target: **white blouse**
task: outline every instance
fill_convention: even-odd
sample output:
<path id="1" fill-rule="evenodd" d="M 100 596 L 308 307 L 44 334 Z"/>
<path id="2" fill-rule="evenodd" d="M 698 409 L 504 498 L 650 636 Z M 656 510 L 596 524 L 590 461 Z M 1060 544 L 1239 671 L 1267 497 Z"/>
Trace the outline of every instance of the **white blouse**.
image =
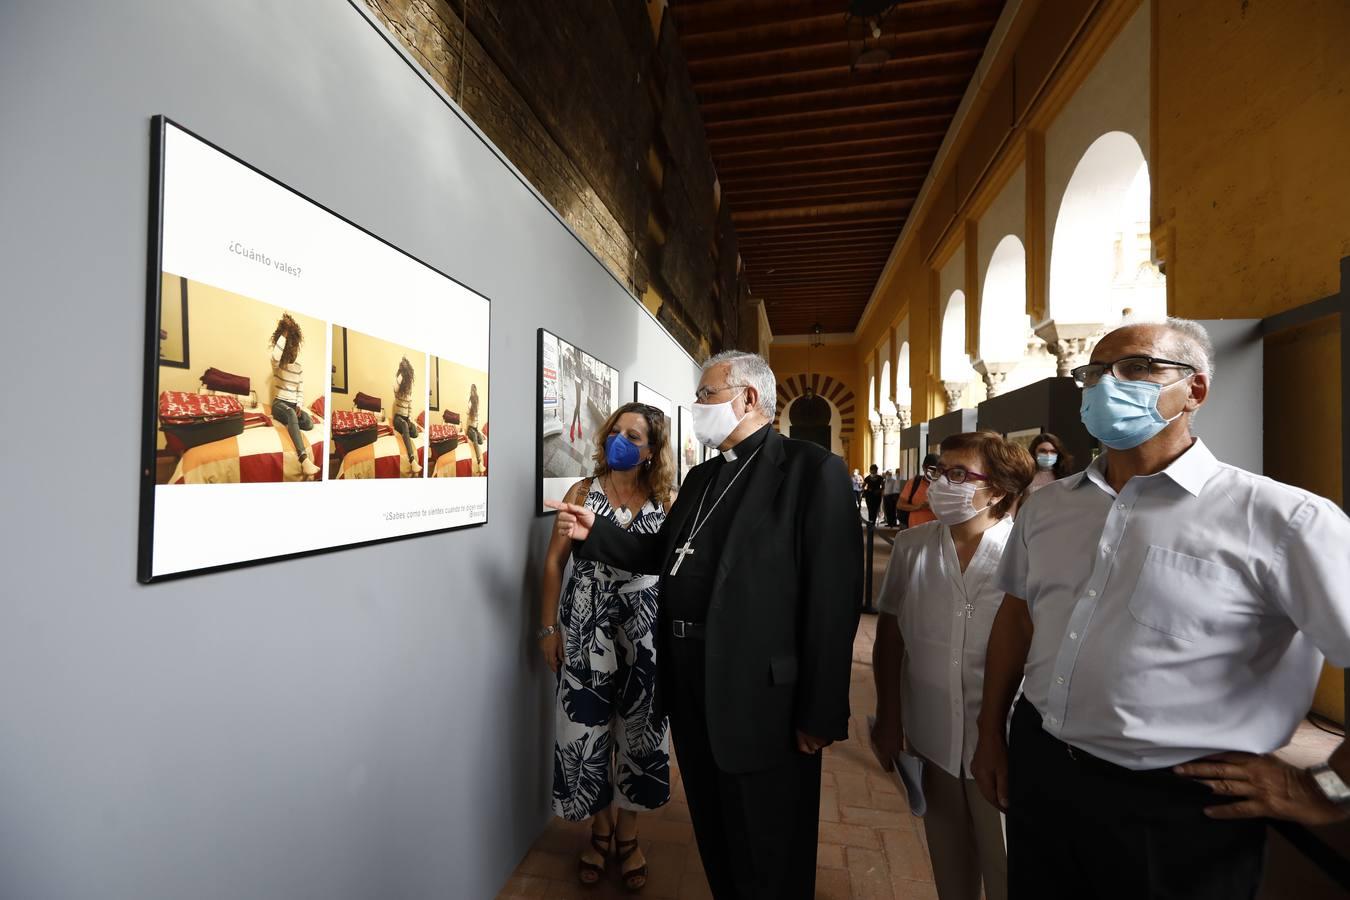
<path id="1" fill-rule="evenodd" d="M 981 704 L 988 638 L 1004 595 L 995 582 L 995 575 L 1013 524 L 1012 517 L 1006 517 L 984 533 L 981 542 L 963 574 L 949 529 L 936 521 L 906 530 L 897 535 L 885 576 L 879 604 L 880 611 L 897 617 L 905 648 L 901 680 L 904 731 L 915 751 L 954 777 L 968 777 L 977 739 L 977 718 Z"/>

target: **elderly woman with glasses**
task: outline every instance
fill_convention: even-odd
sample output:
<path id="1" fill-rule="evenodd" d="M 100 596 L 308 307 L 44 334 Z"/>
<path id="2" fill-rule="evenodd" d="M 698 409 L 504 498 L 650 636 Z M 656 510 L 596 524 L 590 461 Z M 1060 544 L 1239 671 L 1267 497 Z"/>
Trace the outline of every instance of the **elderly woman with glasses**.
<path id="1" fill-rule="evenodd" d="M 1013 525 L 1011 513 L 1031 483 L 1036 467 L 1028 451 L 994 434 L 979 432 L 953 435 L 942 442 L 936 463 L 926 467 L 927 500 L 938 521 L 904 530 L 896 538 L 882 588 L 873 663 L 877 698 L 877 719 L 872 738 L 880 763 L 889 771 L 901 750 L 917 755 L 925 762 L 922 783 L 928 809 L 924 824 L 940 900 L 979 900 L 982 886 L 988 900 L 1007 898 L 1007 863 L 1000 812 L 983 797 L 971 775 L 989 632 L 1003 598 L 993 579 Z"/>

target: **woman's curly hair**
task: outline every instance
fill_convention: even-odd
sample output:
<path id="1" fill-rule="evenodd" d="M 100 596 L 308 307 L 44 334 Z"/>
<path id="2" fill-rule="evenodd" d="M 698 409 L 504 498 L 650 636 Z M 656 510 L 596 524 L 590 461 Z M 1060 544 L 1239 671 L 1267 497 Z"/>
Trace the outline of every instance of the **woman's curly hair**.
<path id="1" fill-rule="evenodd" d="M 270 339 L 270 345 L 274 346 L 281 337 L 285 337 L 285 345 L 278 363 L 283 366 L 291 364 L 295 362 L 303 342 L 303 335 L 299 325 L 288 313 L 283 313 Z"/>

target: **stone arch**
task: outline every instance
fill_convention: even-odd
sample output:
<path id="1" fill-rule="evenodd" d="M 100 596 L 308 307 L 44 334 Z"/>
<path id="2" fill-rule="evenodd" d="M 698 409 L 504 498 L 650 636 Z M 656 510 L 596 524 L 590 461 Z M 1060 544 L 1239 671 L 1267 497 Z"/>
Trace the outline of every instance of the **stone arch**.
<path id="1" fill-rule="evenodd" d="M 841 442 L 852 442 L 855 433 L 856 405 L 854 393 L 840 381 L 828 375 L 799 373 L 780 379 L 777 385 L 777 407 L 773 426 L 782 433 L 784 429 L 784 412 L 796 399 L 805 395 L 808 389 L 831 404 L 838 416 L 838 436 Z M 873 385 L 873 396 L 875 397 L 875 385 Z"/>
<path id="2" fill-rule="evenodd" d="M 1119 322 L 1125 309 L 1132 310 L 1134 319 L 1154 320 L 1166 315 L 1165 278 L 1152 262 L 1150 227 L 1150 183 L 1148 166 L 1141 147 L 1133 136 L 1120 130 L 1104 133 L 1090 145 L 1076 164 L 1056 213 L 1049 261 L 1048 318 L 1061 323 L 1089 323 L 1109 327 Z"/>

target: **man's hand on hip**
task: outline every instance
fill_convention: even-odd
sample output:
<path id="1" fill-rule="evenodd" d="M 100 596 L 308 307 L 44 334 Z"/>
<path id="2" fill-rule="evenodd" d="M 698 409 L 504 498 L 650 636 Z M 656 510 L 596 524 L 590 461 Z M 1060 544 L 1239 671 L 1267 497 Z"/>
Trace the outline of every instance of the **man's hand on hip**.
<path id="1" fill-rule="evenodd" d="M 1308 771 L 1291 765 L 1271 754 L 1261 755 L 1237 752 L 1228 752 L 1174 767 L 1175 773 L 1193 778 L 1208 786 L 1217 796 L 1233 798 L 1232 802 L 1207 807 L 1206 814 L 1214 819 L 1271 818 L 1285 819 L 1306 825 L 1325 825 L 1350 818 L 1350 810 L 1343 809 L 1326 798 Z"/>
<path id="2" fill-rule="evenodd" d="M 796 737 L 797 748 L 800 752 L 813 755 L 819 752 L 833 742 L 832 740 L 819 738 L 808 734 L 800 730 L 796 730 Z"/>

